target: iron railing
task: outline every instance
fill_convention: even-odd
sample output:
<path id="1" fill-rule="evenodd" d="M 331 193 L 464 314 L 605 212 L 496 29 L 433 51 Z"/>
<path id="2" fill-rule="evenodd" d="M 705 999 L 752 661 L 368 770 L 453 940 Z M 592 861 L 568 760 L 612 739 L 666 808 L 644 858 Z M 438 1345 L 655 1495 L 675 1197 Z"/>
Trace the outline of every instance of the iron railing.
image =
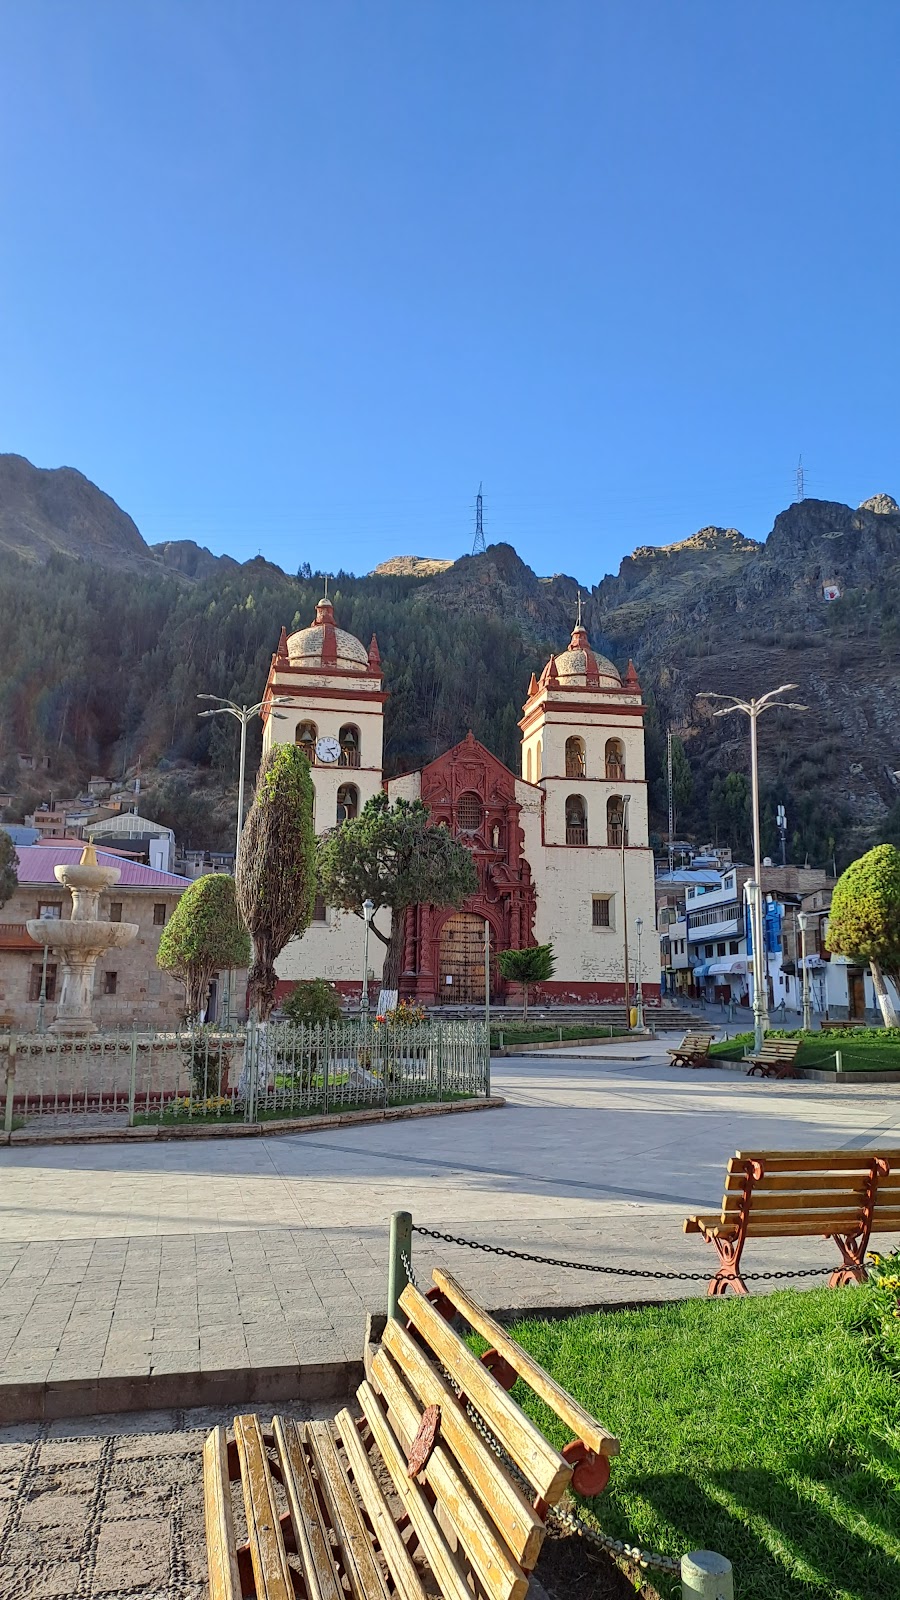
<path id="1" fill-rule="evenodd" d="M 241 1121 L 245 1123 L 490 1095 L 489 1052 L 485 1024 L 474 1020 L 442 1020 L 403 1027 L 361 1019 L 345 1019 L 315 1027 L 296 1026 L 284 1021 L 227 1029 L 216 1026 L 156 1033 L 118 1030 L 74 1039 L 45 1034 L 0 1034 L 0 1096 L 5 1074 L 4 1127 L 7 1133 L 45 1118 L 84 1128 L 87 1119 L 116 1120 L 121 1126 L 161 1123 Z"/>

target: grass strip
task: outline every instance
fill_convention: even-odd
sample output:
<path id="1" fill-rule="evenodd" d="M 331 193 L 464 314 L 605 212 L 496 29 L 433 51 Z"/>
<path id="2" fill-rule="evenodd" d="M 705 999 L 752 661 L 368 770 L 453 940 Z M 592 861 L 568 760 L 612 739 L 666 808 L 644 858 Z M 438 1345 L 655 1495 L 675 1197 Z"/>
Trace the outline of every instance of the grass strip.
<path id="1" fill-rule="evenodd" d="M 900 1386 L 860 1332 L 874 1290 L 788 1291 L 715 1303 L 704 1300 L 548 1322 L 525 1321 L 510 1331 L 592 1413 L 623 1440 L 607 1493 L 588 1504 L 587 1513 L 608 1533 L 675 1556 L 699 1547 L 718 1550 L 734 1562 L 736 1595 L 757 1600 L 885 1600 L 900 1593 Z M 514 1396 L 559 1446 L 569 1437 L 552 1412 L 519 1383 Z M 677 1600 L 679 1586 L 654 1572 L 653 1580 L 667 1600 Z"/>

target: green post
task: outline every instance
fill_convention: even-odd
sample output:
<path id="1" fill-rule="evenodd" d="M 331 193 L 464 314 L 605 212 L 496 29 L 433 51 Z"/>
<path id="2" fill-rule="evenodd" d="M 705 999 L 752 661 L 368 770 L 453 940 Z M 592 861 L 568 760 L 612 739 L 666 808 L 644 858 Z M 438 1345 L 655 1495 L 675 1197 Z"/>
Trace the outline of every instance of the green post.
<path id="1" fill-rule="evenodd" d="M 400 1320 L 399 1299 L 409 1280 L 403 1257 L 411 1263 L 412 1243 L 412 1217 L 410 1212 L 398 1211 L 391 1215 L 390 1233 L 387 1308 L 388 1317 L 396 1320 Z"/>
<path id="2" fill-rule="evenodd" d="M 734 1600 L 733 1571 L 731 1562 L 717 1553 L 708 1551 L 695 1551 L 681 1557 L 681 1586 L 682 1600 Z"/>
<path id="3" fill-rule="evenodd" d="M 6 1088 L 4 1118 L 4 1131 L 7 1136 L 11 1135 L 13 1120 L 14 1088 L 16 1065 L 16 1036 L 11 1034 L 9 1040 L 6 1073 Z"/>
<path id="4" fill-rule="evenodd" d="M 837 1075 L 843 1072 L 842 1063 L 842 1052 L 838 1049 L 835 1053 L 835 1068 Z"/>

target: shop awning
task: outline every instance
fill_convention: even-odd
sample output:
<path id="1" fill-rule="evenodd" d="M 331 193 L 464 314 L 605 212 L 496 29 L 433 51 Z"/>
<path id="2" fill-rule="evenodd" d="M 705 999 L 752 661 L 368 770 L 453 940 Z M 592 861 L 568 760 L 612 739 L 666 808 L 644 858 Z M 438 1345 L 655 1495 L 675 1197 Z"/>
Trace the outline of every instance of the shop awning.
<path id="1" fill-rule="evenodd" d="M 729 959 L 716 961 L 710 964 L 708 970 L 708 976 L 725 975 L 744 975 L 747 971 L 747 963 L 746 958 L 734 957 Z"/>
<path id="2" fill-rule="evenodd" d="M 709 973 L 711 962 L 704 962 L 692 969 L 692 976 L 695 980 L 705 978 Z"/>

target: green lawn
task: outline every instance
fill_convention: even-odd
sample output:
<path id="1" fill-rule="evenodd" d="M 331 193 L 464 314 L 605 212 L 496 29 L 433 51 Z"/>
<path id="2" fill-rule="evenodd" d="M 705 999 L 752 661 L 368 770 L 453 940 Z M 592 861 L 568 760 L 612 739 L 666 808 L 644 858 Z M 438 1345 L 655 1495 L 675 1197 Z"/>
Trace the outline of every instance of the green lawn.
<path id="1" fill-rule="evenodd" d="M 587 1409 L 622 1438 L 609 1489 L 585 1509 L 606 1532 L 675 1556 L 696 1548 L 718 1549 L 735 1564 L 735 1595 L 746 1600 L 886 1600 L 900 1595 L 900 1381 L 879 1361 L 856 1324 L 874 1302 L 872 1289 L 788 1291 L 746 1299 L 706 1300 L 550 1322 L 526 1321 L 510 1331 Z M 557 1443 L 570 1437 L 546 1407 L 519 1384 L 513 1393 Z M 677 1597 L 680 1588 L 658 1573 L 650 1573 L 662 1596 Z"/>
<path id="2" fill-rule="evenodd" d="M 834 1070 L 836 1049 L 841 1051 L 843 1071 L 900 1071 L 900 1030 L 860 1029 L 836 1033 L 808 1033 L 772 1030 L 766 1037 L 791 1039 L 799 1038 L 803 1041 L 797 1059 L 798 1066 Z M 754 1036 L 751 1031 L 712 1045 L 710 1052 L 712 1057 L 740 1060 L 746 1049 L 753 1046 Z"/>
<path id="3" fill-rule="evenodd" d="M 501 1032 L 504 1045 L 555 1042 L 562 1040 L 603 1040 L 612 1037 L 626 1037 L 629 1030 L 622 1028 L 614 1028 L 601 1024 L 556 1025 L 539 1023 L 525 1024 L 520 1023 L 492 1025 L 490 1037 L 491 1048 L 499 1048 Z"/>
<path id="4" fill-rule="evenodd" d="M 217 1111 L 199 1112 L 180 1108 L 176 1110 L 155 1108 L 149 1112 L 135 1113 L 134 1125 L 184 1126 L 202 1124 L 241 1124 L 245 1121 L 243 1104 L 238 1102 L 233 1109 L 229 1106 Z M 317 1105 L 268 1107 L 264 1105 L 257 1107 L 256 1122 L 274 1122 L 322 1116 L 327 1111 L 336 1116 L 356 1111 L 383 1109 L 383 1101 L 361 1100 L 348 1102 L 330 1103 L 327 1108 L 323 1100 Z M 439 1103 L 433 1094 L 423 1095 L 391 1096 L 387 1103 L 390 1108 L 421 1104 L 448 1103 L 477 1097 L 457 1092 L 445 1091 Z"/>

